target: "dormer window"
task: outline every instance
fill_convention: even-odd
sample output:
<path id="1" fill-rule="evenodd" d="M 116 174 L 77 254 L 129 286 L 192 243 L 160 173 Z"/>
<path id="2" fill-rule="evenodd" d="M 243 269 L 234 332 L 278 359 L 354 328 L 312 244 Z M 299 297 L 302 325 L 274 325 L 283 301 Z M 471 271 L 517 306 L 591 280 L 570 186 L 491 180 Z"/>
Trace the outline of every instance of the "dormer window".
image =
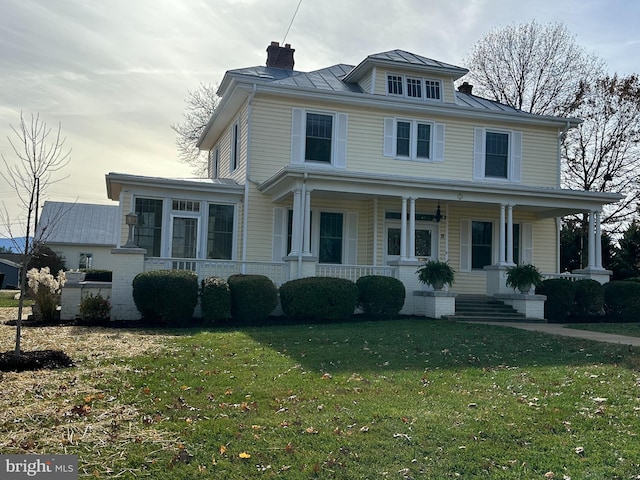
<path id="1" fill-rule="evenodd" d="M 441 100 L 441 81 L 432 79 L 393 74 L 387 74 L 387 94 L 389 95 L 431 100 Z"/>

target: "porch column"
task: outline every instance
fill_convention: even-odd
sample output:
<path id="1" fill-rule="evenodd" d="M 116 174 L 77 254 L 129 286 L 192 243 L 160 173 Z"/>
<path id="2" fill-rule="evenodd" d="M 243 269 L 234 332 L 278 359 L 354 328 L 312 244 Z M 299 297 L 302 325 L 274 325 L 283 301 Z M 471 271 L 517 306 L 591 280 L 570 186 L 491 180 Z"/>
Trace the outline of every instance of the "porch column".
<path id="1" fill-rule="evenodd" d="M 591 269 L 595 268 L 595 248 L 596 250 L 595 242 L 596 244 L 595 237 L 594 216 L 594 211 L 589 211 L 589 223 L 588 244 L 588 266 L 587 268 Z"/>
<path id="2" fill-rule="evenodd" d="M 500 208 L 500 213 L 499 236 L 499 258 L 498 265 L 505 265 L 506 261 L 505 256 L 506 245 L 505 212 L 505 205 L 501 203 Z"/>
<path id="3" fill-rule="evenodd" d="M 406 223 L 407 215 L 407 198 L 403 196 L 402 200 L 401 217 L 401 227 L 400 250 L 400 259 L 407 259 L 407 221 Z"/>
<path id="4" fill-rule="evenodd" d="M 301 238 L 300 238 L 302 230 L 300 225 L 302 209 L 302 193 L 300 189 L 294 190 L 293 205 L 292 232 L 291 250 L 288 255 L 295 256 L 300 255 L 301 249 Z"/>
<path id="5" fill-rule="evenodd" d="M 416 256 L 415 241 L 415 228 L 416 206 L 416 199 L 411 197 L 410 201 L 409 224 L 409 257 L 414 260 Z"/>
<path id="6" fill-rule="evenodd" d="M 602 262 L 602 250 L 601 227 L 601 212 L 596 210 L 595 215 L 595 264 L 597 269 L 603 269 Z"/>
<path id="7" fill-rule="evenodd" d="M 508 265 L 514 265 L 513 254 L 513 205 L 507 205 L 507 209 L 506 244 L 506 260 Z"/>
<path id="8" fill-rule="evenodd" d="M 311 191 L 308 187 L 305 193 L 304 206 L 304 220 L 303 243 L 303 256 L 311 256 L 310 247 L 310 234 L 311 226 L 310 222 L 311 218 Z"/>

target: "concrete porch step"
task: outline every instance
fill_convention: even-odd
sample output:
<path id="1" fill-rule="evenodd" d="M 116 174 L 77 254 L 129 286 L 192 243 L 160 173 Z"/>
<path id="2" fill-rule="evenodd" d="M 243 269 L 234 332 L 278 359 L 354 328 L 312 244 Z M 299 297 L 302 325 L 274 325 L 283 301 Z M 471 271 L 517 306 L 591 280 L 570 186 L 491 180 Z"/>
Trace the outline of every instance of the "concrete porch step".
<path id="1" fill-rule="evenodd" d="M 446 316 L 446 320 L 451 320 L 467 322 L 531 322 L 532 319 L 526 318 L 524 314 L 518 312 L 510 306 L 506 305 L 501 301 L 491 297 L 480 295 L 457 295 L 456 300 L 455 315 Z M 533 320 L 537 322 L 544 322 L 544 320 Z"/>

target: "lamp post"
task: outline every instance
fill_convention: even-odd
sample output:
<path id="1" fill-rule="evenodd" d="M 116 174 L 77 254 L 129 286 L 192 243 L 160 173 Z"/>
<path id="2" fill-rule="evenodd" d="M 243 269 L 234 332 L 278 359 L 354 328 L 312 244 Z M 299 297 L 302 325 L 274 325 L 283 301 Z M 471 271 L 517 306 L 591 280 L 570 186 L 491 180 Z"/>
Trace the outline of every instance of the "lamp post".
<path id="1" fill-rule="evenodd" d="M 133 231 L 134 227 L 137 223 L 138 214 L 131 212 L 125 216 L 125 222 L 129 229 L 128 235 L 128 239 L 123 248 L 138 248 L 134 241 L 133 235 Z"/>

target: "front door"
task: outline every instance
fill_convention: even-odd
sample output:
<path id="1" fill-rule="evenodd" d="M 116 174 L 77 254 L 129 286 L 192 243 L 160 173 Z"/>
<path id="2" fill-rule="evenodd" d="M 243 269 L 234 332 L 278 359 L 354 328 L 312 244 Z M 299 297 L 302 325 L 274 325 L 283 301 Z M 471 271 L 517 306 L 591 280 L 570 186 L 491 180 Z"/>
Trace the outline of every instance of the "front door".
<path id="1" fill-rule="evenodd" d="M 437 243 L 438 236 L 437 231 L 437 225 L 429 222 L 416 222 L 415 235 L 415 257 L 423 259 L 429 259 L 437 257 L 438 246 Z M 385 257 L 387 262 L 399 259 L 401 250 L 401 226 L 400 222 L 389 222 L 386 227 L 386 232 Z M 407 245 L 406 247 L 407 255 L 410 256 L 409 245 L 409 238 L 407 238 Z"/>

